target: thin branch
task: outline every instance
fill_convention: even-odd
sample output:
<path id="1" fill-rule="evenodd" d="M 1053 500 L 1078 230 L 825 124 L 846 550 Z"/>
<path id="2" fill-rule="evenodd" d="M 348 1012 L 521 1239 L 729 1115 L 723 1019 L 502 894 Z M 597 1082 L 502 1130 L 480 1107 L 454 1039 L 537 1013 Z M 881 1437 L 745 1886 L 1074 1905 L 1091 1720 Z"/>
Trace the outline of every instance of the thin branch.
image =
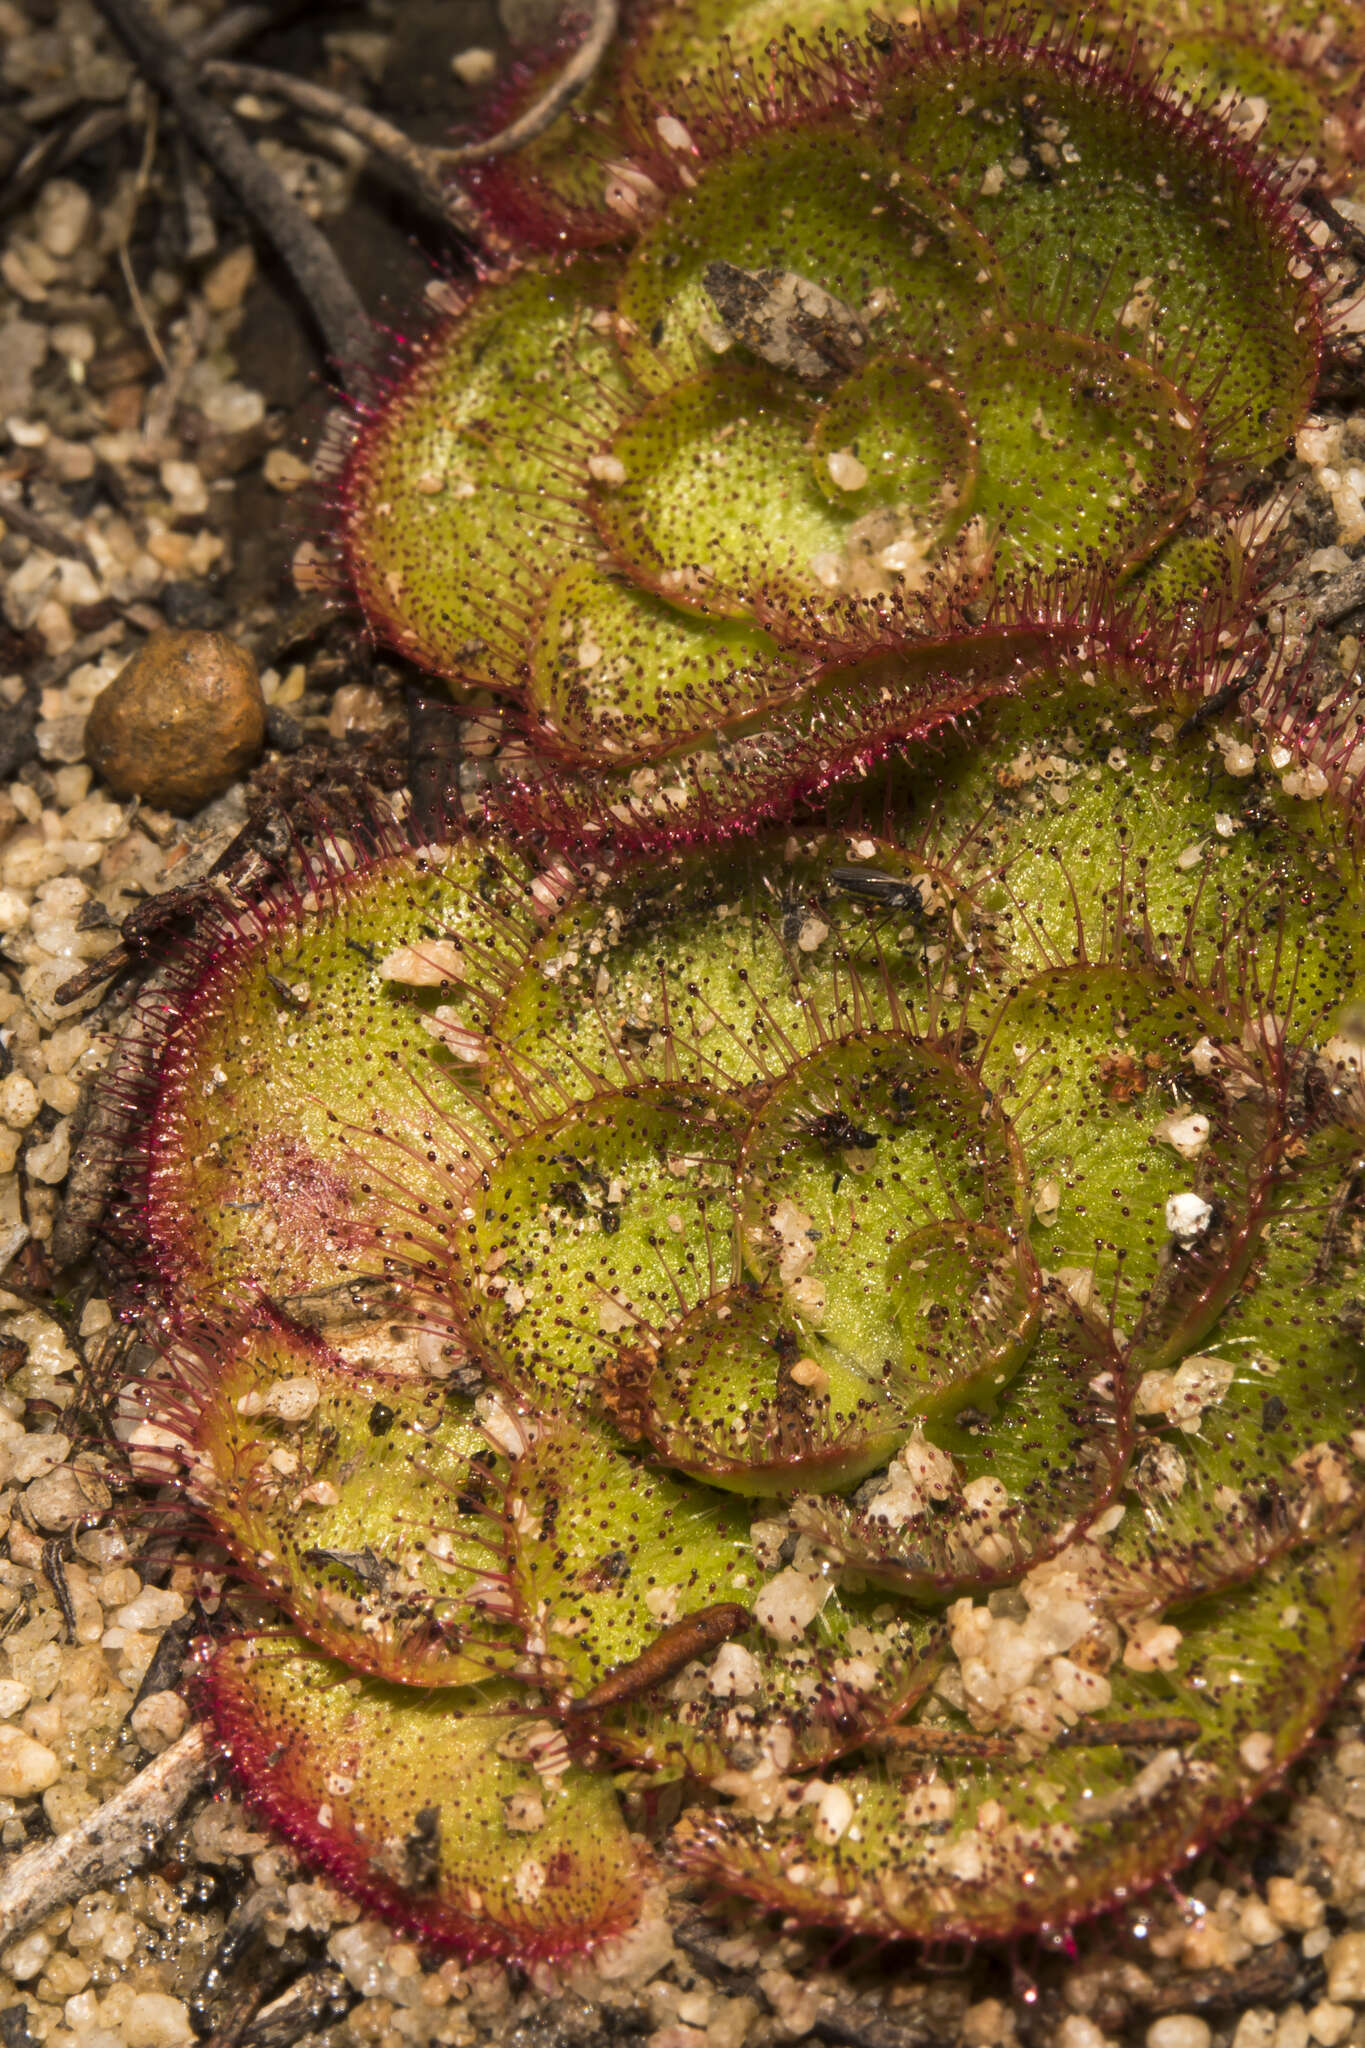
<path id="1" fill-rule="evenodd" d="M 55 1909 L 76 1899 L 111 1877 L 123 1877 L 147 1860 L 190 1796 L 209 1777 L 211 1746 L 206 1726 L 195 1724 L 137 1777 L 75 1827 L 54 1840 L 35 1845 L 14 1859 L 0 1878 L 0 1945 L 4 1945 Z"/>
<path id="2" fill-rule="evenodd" d="M 234 193 L 261 233 L 273 244 L 308 305 L 338 374 L 353 391 L 363 380 L 362 367 L 372 351 L 373 330 L 365 309 L 327 240 L 253 148 L 234 118 L 199 93 L 191 66 L 139 0 L 96 0 L 96 5 L 132 55 L 143 75 L 171 106 L 190 140 Z"/>
<path id="3" fill-rule="evenodd" d="M 439 153 L 414 143 L 402 130 L 379 114 L 313 82 L 259 66 L 229 62 L 212 62 L 203 67 L 204 81 L 234 92 L 248 92 L 283 100 L 298 111 L 333 124 L 361 140 L 378 160 L 396 175 L 397 182 L 439 220 L 472 237 L 479 232 L 478 216 L 466 196 L 442 181 L 435 163 Z"/>
<path id="4" fill-rule="evenodd" d="M 142 152 L 132 191 L 131 206 L 123 216 L 117 251 L 121 271 L 132 308 L 151 352 L 161 370 L 164 379 L 170 376 L 170 365 L 138 282 L 131 258 L 132 236 L 138 210 L 148 188 L 155 159 L 158 128 L 158 108 L 156 100 L 148 100 Z"/>
<path id="5" fill-rule="evenodd" d="M 208 25 L 186 45 L 186 54 L 192 62 L 199 63 L 224 54 L 268 28 L 280 29 L 295 10 L 293 6 L 284 7 L 253 4 L 249 2 L 230 9 Z"/>
<path id="6" fill-rule="evenodd" d="M 616 32 L 619 19 L 619 0 L 594 0 L 588 33 L 547 91 L 520 116 L 496 134 L 476 143 L 449 147 L 418 145 L 387 119 L 316 83 L 263 67 L 218 61 L 204 66 L 204 78 L 229 90 L 251 92 L 280 99 L 298 110 L 339 125 L 393 165 L 430 208 L 466 233 L 474 231 L 477 217 L 462 195 L 452 195 L 441 174 L 456 168 L 513 152 L 539 137 L 592 81 Z"/>
<path id="7" fill-rule="evenodd" d="M 512 152 L 537 138 L 585 90 L 594 77 L 617 30 L 619 19 L 619 0 L 592 0 L 592 11 L 587 36 L 571 56 L 563 71 L 540 99 L 504 129 L 481 142 L 435 152 L 442 168 L 452 168 Z"/>
<path id="8" fill-rule="evenodd" d="M 99 570 L 96 560 L 83 539 L 64 530 L 28 508 L 14 495 L 0 492 L 0 522 L 33 542 L 50 553 L 80 562 L 95 573 Z"/>
<path id="9" fill-rule="evenodd" d="M 1358 258 L 1365 258 L 1365 231 L 1345 216 L 1321 188 L 1310 183 L 1298 195 L 1300 202 L 1335 232 L 1347 250 Z"/>
<path id="10" fill-rule="evenodd" d="M 1365 557 L 1351 563 L 1347 569 L 1335 575 L 1307 599 L 1309 618 L 1312 623 L 1332 626 L 1365 604 Z M 0 512 L 4 502 L 0 501 Z"/>
<path id="11" fill-rule="evenodd" d="M 302 2036 L 311 2034 L 319 2023 L 343 2017 L 359 1996 L 339 1970 L 326 1966 L 305 1974 L 278 1997 L 258 2011 L 242 2037 L 243 2048 L 287 2048 Z"/>

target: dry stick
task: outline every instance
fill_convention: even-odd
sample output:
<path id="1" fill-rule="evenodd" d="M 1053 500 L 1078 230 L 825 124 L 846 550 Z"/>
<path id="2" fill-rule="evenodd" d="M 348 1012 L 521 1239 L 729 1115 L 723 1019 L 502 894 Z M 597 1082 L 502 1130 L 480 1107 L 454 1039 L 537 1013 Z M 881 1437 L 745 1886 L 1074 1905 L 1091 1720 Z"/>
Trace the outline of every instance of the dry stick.
<path id="1" fill-rule="evenodd" d="M 439 220 L 473 237 L 478 231 L 478 220 L 471 203 L 457 188 L 445 186 L 433 162 L 438 153 L 417 144 L 386 118 L 320 85 L 263 67 L 231 62 L 213 62 L 202 67 L 205 82 L 236 92 L 250 92 L 285 100 L 298 111 L 332 123 L 358 138 L 397 176 L 397 181 Z"/>
<path id="2" fill-rule="evenodd" d="M 149 184 L 156 151 L 159 107 L 154 99 L 149 101 L 141 156 L 133 187 L 131 206 L 123 216 L 117 249 L 118 260 L 131 305 L 152 354 L 161 369 L 163 380 L 170 377 L 170 365 L 140 288 L 132 262 L 131 244 L 136 215 Z"/>
<path id="3" fill-rule="evenodd" d="M 537 138 L 591 82 L 618 28 L 620 0 L 592 0 L 592 11 L 588 33 L 549 90 L 522 115 L 497 134 L 481 142 L 435 152 L 438 163 L 446 169 L 512 152 Z"/>
<path id="4" fill-rule="evenodd" d="M 198 93 L 192 69 L 139 0 L 96 0 L 96 5 L 132 55 L 143 75 L 171 106 L 190 140 L 234 193 L 261 233 L 273 244 L 308 305 L 338 374 L 351 390 L 363 383 L 362 368 L 372 349 L 372 328 L 365 309 L 326 239 L 252 147 L 233 117 Z"/>
<path id="5" fill-rule="evenodd" d="M 54 1840 L 35 1845 L 13 1860 L 0 1878 L 0 1947 L 57 1908 L 83 1895 L 108 1878 L 124 1876 L 145 1861 L 192 1794 L 208 1777 L 210 1762 L 209 1734 L 203 1724 L 195 1724 L 136 1778 L 75 1827 Z"/>
<path id="6" fill-rule="evenodd" d="M 342 127 L 392 164 L 437 216 L 468 232 L 475 232 L 478 219 L 468 201 L 443 184 L 441 173 L 515 151 L 540 136 L 593 79 L 617 30 L 620 0 L 594 0 L 589 32 L 545 94 L 507 127 L 480 142 L 450 147 L 417 145 L 390 121 L 326 88 L 268 68 L 218 61 L 204 66 L 205 78 L 230 90 L 252 92 L 284 100 L 294 108 Z"/>
<path id="7" fill-rule="evenodd" d="M 1316 624 L 1332 626 L 1365 604 L 1365 561 L 1355 561 L 1307 598 L 1309 620 Z"/>
<path id="8" fill-rule="evenodd" d="M 50 553 L 78 561 L 96 573 L 99 565 L 85 542 L 32 511 L 15 496 L 0 492 L 0 523 L 23 535 Z"/>

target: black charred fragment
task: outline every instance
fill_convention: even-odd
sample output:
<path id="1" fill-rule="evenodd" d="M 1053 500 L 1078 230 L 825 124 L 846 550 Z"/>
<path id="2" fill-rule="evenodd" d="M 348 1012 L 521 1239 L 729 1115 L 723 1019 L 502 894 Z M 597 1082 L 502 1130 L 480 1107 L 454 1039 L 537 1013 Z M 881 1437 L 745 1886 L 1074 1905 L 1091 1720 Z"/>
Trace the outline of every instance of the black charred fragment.
<path id="1" fill-rule="evenodd" d="M 155 1693 L 174 1689 L 179 1682 L 190 1642 L 205 1626 L 205 1617 L 197 1601 L 189 1612 L 167 1626 L 144 1674 L 134 1701 L 134 1706 Z"/>
<path id="2" fill-rule="evenodd" d="M 216 2004 L 231 1993 L 234 1974 L 264 1941 L 264 1924 L 270 1895 L 260 1892 L 249 1895 L 233 1911 L 223 1934 L 189 2001 L 189 2015 L 192 2028 L 200 2038 L 213 2033 L 215 2024 L 214 2011 Z"/>
<path id="3" fill-rule="evenodd" d="M 414 1825 L 404 1840 L 403 1853 L 408 1885 L 415 1891 L 429 1890 L 437 1882 L 440 1872 L 441 1812 L 439 1805 L 432 1804 L 420 1808 L 414 1818 Z"/>
<path id="4" fill-rule="evenodd" d="M 64 1538 L 54 1538 L 43 1545 L 42 1558 L 44 1573 L 52 1587 L 62 1614 L 68 1644 L 74 1644 L 77 1640 L 76 1617 L 62 1561 Z"/>
<path id="5" fill-rule="evenodd" d="M 448 829 L 459 802 L 459 770 L 463 755 L 461 717 L 458 707 L 444 696 L 438 698 L 410 685 L 406 695 L 408 718 L 408 768 L 415 826 L 425 839 L 437 840 Z"/>

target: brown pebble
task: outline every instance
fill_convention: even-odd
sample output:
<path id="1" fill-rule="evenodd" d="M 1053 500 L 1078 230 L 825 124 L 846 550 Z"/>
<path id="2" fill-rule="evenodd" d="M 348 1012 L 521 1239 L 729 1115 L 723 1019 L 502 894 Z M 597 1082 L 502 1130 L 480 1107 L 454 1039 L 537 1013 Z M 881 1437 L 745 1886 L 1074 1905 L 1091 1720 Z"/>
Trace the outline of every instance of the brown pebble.
<path id="1" fill-rule="evenodd" d="M 95 702 L 86 727 L 86 752 L 91 764 L 118 795 L 139 796 L 159 808 L 191 813 L 220 793 L 259 755 L 265 737 L 265 710 L 255 662 L 245 649 L 221 634 L 206 631 L 156 629 Z"/>

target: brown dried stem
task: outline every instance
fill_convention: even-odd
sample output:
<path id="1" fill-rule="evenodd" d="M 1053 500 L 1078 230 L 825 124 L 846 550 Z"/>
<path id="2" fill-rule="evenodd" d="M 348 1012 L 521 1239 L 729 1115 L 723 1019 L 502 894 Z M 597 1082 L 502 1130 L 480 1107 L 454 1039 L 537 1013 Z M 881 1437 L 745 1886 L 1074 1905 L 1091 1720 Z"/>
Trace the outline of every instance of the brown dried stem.
<path id="1" fill-rule="evenodd" d="M 364 382 L 361 369 L 372 349 L 372 330 L 368 315 L 329 243 L 253 148 L 233 117 L 200 94 L 190 65 L 139 0 L 96 0 L 96 4 L 151 84 L 172 107 L 185 133 L 232 191 L 282 259 L 308 305 L 337 372 L 351 390 Z"/>
<path id="2" fill-rule="evenodd" d="M 37 1844 L 14 1859 L 0 1878 L 0 1945 L 6 1944 L 53 1910 L 81 1896 L 112 1877 L 123 1877 L 146 1860 L 194 1791 L 207 1779 L 210 1767 L 210 1742 L 205 1726 L 195 1723 L 167 1750 L 122 1789 L 71 1830 L 54 1840 Z"/>
<path id="3" fill-rule="evenodd" d="M 478 232 L 477 215 L 463 192 L 443 182 L 436 164 L 441 153 L 416 143 L 385 117 L 317 83 L 259 66 L 229 62 L 211 62 L 202 68 L 205 82 L 236 92 L 248 92 L 283 100 L 298 111 L 337 126 L 363 142 L 381 166 L 393 174 L 397 183 L 441 222 L 472 236 Z"/>
<path id="4" fill-rule="evenodd" d="M 562 71 L 542 97 L 504 129 L 480 142 L 436 152 L 439 163 L 447 169 L 513 152 L 539 137 L 592 81 L 615 34 L 619 19 L 619 0 L 592 0 L 592 11 L 587 34 Z"/>
<path id="5" fill-rule="evenodd" d="M 389 120 L 325 87 L 268 68 L 231 62 L 214 62 L 203 67 L 206 80 L 230 90 L 252 92 L 281 99 L 299 111 L 336 124 L 366 144 L 435 215 L 466 232 L 475 232 L 477 219 L 466 198 L 443 181 L 445 172 L 512 152 L 538 138 L 592 81 L 617 30 L 620 0 L 594 0 L 588 31 L 548 90 L 503 130 L 476 143 L 437 148 L 415 143 Z"/>

